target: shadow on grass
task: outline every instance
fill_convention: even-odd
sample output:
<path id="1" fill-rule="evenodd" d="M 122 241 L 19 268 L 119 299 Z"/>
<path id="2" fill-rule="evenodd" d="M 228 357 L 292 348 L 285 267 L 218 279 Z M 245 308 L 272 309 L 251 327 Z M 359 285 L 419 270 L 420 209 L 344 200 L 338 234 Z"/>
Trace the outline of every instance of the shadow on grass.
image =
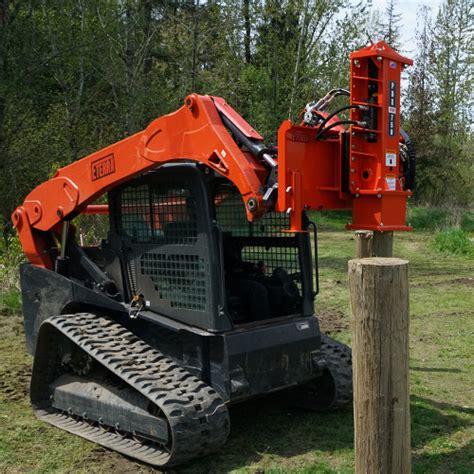
<path id="1" fill-rule="evenodd" d="M 288 406 L 287 402 L 279 394 L 247 402 L 230 408 L 231 424 L 231 432 L 228 442 L 218 453 L 196 461 L 182 467 L 178 472 L 187 473 L 219 473 L 241 468 L 248 468 L 262 459 L 263 455 L 273 455 L 284 458 L 308 454 L 308 468 L 318 462 L 318 454 L 326 452 L 335 458 L 354 449 L 352 409 L 348 408 L 339 412 L 323 414 L 299 410 Z M 469 426 L 469 420 L 465 415 L 474 414 L 472 409 L 440 402 L 417 396 L 412 396 L 411 401 L 412 433 L 412 449 L 418 450 L 428 444 L 435 445 L 453 433 Z M 413 467 L 415 472 L 431 472 L 440 470 L 444 472 L 469 472 L 472 445 L 448 452 L 418 454 L 413 456 Z M 291 463 L 286 464 L 283 459 L 281 466 L 282 473 L 291 470 Z"/>
<path id="2" fill-rule="evenodd" d="M 411 396 L 412 446 L 416 449 L 424 446 L 431 441 L 441 436 L 445 436 L 449 434 L 469 426 L 470 422 L 464 415 L 474 415 L 474 409 L 451 404 L 438 402 L 433 400 L 417 396 Z"/>
<path id="3" fill-rule="evenodd" d="M 473 424 L 466 415 L 474 415 L 474 409 L 452 404 L 439 402 L 423 397 L 411 396 L 412 443 L 412 449 L 420 449 L 430 444 L 430 452 L 414 454 L 412 460 L 414 473 L 439 472 L 448 472 L 471 473 L 474 448 L 472 441 L 458 449 L 448 449 L 452 444 L 446 437 Z"/>
<path id="4" fill-rule="evenodd" d="M 410 367 L 410 370 L 414 371 L 425 372 L 433 372 L 454 373 L 460 373 L 464 372 L 460 369 L 454 368 L 438 368 L 418 367 Z"/>
<path id="5" fill-rule="evenodd" d="M 474 470 L 473 466 L 474 452 L 474 443 L 472 440 L 459 449 L 436 453 L 436 452 L 419 455 L 414 455 L 412 459 L 413 465 L 413 474 L 423 474 L 431 472 L 441 472 L 461 474 L 471 474 Z"/>
<path id="6" fill-rule="evenodd" d="M 292 407 L 278 394 L 247 402 L 230 408 L 231 434 L 225 446 L 217 453 L 183 467 L 177 472 L 188 473 L 219 473 L 247 467 L 259 461 L 263 455 L 275 455 L 283 458 L 306 454 L 317 451 L 336 453 L 342 450 L 351 450 L 353 446 L 353 418 L 351 408 L 332 413 L 323 414 L 301 410 Z M 317 462 L 317 452 L 315 458 L 307 461 L 311 463 Z M 282 465 L 282 472 L 291 467 Z"/>

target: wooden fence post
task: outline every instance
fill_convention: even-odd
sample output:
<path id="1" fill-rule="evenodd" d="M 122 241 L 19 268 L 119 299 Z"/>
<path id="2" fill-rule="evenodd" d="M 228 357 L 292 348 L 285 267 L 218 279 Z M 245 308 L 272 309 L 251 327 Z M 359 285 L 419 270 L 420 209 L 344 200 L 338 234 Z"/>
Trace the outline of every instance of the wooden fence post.
<path id="1" fill-rule="evenodd" d="M 355 452 L 356 474 L 405 474 L 411 472 L 411 460 L 408 370 L 409 324 L 408 295 L 408 261 L 394 258 L 375 258 L 349 260 L 349 274 L 350 294 L 353 318 L 352 327 L 352 345 L 354 396 Z"/>
<path id="2" fill-rule="evenodd" d="M 377 231 L 373 233 L 372 246 L 372 256 L 377 257 L 392 257 L 393 253 L 393 232 L 377 232 Z"/>
<path id="3" fill-rule="evenodd" d="M 367 258 L 372 256 L 372 244 L 373 232 L 365 230 L 358 230 L 355 232 L 356 244 L 356 258 Z"/>
<path id="4" fill-rule="evenodd" d="M 381 257 L 393 257 L 393 232 L 384 232 L 361 230 L 355 231 L 356 247 L 356 258 Z"/>

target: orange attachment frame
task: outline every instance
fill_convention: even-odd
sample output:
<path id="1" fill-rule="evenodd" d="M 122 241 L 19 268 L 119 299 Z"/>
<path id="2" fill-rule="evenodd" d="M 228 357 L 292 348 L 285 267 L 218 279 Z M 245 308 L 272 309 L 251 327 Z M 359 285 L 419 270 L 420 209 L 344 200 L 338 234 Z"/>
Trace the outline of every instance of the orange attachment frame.
<path id="1" fill-rule="evenodd" d="M 294 125 L 289 121 L 284 121 L 280 128 L 278 135 L 278 199 L 276 210 L 282 212 L 287 212 L 291 218 L 291 230 L 300 232 L 302 211 L 311 209 L 316 210 L 339 209 L 350 208 L 350 200 L 348 195 L 341 190 L 342 170 L 341 166 L 342 140 L 340 133 L 336 138 L 320 141 L 316 140 L 316 133 L 314 128 Z M 336 131 L 344 130 L 341 126 Z"/>
<path id="2" fill-rule="evenodd" d="M 365 116 L 357 109 L 351 109 L 351 119 L 358 120 L 366 118 L 367 124 L 365 129 L 351 126 L 350 157 L 350 190 L 354 198 L 352 205 L 353 213 L 352 224 L 347 227 L 353 229 L 363 229 L 380 231 L 411 230 L 405 225 L 406 213 L 406 201 L 412 191 L 402 189 L 402 167 L 399 154 L 400 126 L 400 98 L 401 72 L 404 67 L 413 63 L 410 59 L 403 57 L 390 48 L 385 42 L 382 41 L 351 54 L 350 90 L 351 94 L 351 104 L 359 104 L 369 108 L 369 112 Z"/>
<path id="3" fill-rule="evenodd" d="M 401 56 L 382 41 L 351 54 L 351 120 L 358 123 L 349 128 L 350 139 L 343 136 L 348 133 L 342 126 L 335 126 L 324 140 L 318 139 L 315 126 L 295 125 L 288 121 L 283 122 L 278 133 L 278 161 L 279 173 L 277 210 L 289 213 L 291 217 L 291 231 L 301 230 L 301 212 L 308 209 L 317 210 L 343 209 L 352 208 L 352 222 L 347 228 L 383 231 L 404 231 L 412 229 L 405 225 L 406 201 L 412 192 L 402 188 L 402 168 L 399 155 L 400 125 L 400 81 L 401 69 L 406 65 L 413 64 L 411 60 Z M 348 147 L 343 147 L 344 137 Z M 328 124 L 339 119 L 335 117 Z"/>

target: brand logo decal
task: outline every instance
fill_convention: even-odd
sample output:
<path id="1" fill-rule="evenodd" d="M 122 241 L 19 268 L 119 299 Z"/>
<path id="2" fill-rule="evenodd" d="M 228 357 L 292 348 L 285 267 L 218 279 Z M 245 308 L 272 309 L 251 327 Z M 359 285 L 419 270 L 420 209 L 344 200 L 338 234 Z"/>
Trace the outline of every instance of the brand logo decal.
<path id="1" fill-rule="evenodd" d="M 291 141 L 298 142 L 303 142 L 305 143 L 309 141 L 309 139 L 308 135 L 299 133 L 293 133 L 291 136 Z"/>
<path id="2" fill-rule="evenodd" d="M 91 180 L 95 181 L 116 172 L 114 156 L 115 155 L 111 154 L 104 157 L 94 161 L 91 164 Z"/>

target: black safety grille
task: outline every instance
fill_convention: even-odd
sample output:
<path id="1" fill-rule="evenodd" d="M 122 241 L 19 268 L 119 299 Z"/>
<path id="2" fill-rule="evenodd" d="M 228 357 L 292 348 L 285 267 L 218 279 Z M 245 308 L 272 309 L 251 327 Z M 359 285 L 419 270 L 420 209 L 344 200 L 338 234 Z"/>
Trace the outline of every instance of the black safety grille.
<path id="1" fill-rule="evenodd" d="M 190 190 L 176 185 L 170 185 L 163 183 L 146 183 L 125 188 L 121 195 L 120 218 L 115 219 L 115 231 L 120 235 L 128 236 L 135 243 L 150 243 L 154 242 L 166 244 L 180 244 L 185 245 L 193 244 L 197 239 L 197 222 L 196 201 Z"/>
<path id="2" fill-rule="evenodd" d="M 155 285 L 155 290 L 159 293 L 159 298 L 167 300 L 171 307 L 175 308 L 199 311 L 207 311 L 206 284 L 207 281 L 204 260 L 197 255 L 188 254 L 184 255 L 180 254 L 169 254 L 154 252 L 147 252 L 141 256 L 140 265 L 142 275 L 146 275 L 152 280 Z"/>
<path id="3" fill-rule="evenodd" d="M 268 247 L 263 245 L 261 246 L 244 246 L 242 249 L 242 260 L 256 263 L 258 267 L 262 269 L 267 276 L 271 276 L 275 268 L 284 268 L 289 274 L 298 273 L 300 270 L 298 248 L 294 247 Z"/>
<path id="4" fill-rule="evenodd" d="M 217 221 L 221 228 L 225 232 L 229 232 L 234 236 L 253 236 L 257 237 L 272 236 L 290 237 L 293 234 L 283 231 L 290 228 L 290 217 L 285 213 L 270 212 L 265 214 L 254 222 L 249 222 L 247 219 L 244 202 L 235 187 L 227 185 L 222 185 L 215 197 L 216 213 Z"/>
<path id="5" fill-rule="evenodd" d="M 167 316 L 181 318 L 184 311 L 187 317 L 193 318 L 192 312 L 199 313 L 199 317 L 213 309 L 209 264 L 208 234 L 205 229 L 204 208 L 197 206 L 197 202 L 203 202 L 202 191 L 189 177 L 189 170 L 180 176 L 171 172 L 150 174 L 114 191 L 111 208 L 112 229 L 121 242 L 120 249 L 124 256 L 130 297 L 142 294 L 149 308 Z"/>
<path id="6" fill-rule="evenodd" d="M 244 261 L 253 263 L 263 270 L 266 275 L 270 276 L 276 268 L 282 267 L 290 274 L 300 272 L 299 249 L 294 234 L 284 231 L 290 228 L 290 219 L 286 213 L 270 212 L 253 222 L 247 220 L 244 202 L 237 189 L 232 185 L 226 183 L 219 187 L 214 199 L 216 212 L 216 219 L 224 235 L 224 245 L 233 246 L 235 250 L 240 253 L 240 258 Z M 301 287 L 301 282 L 296 283 Z"/>

